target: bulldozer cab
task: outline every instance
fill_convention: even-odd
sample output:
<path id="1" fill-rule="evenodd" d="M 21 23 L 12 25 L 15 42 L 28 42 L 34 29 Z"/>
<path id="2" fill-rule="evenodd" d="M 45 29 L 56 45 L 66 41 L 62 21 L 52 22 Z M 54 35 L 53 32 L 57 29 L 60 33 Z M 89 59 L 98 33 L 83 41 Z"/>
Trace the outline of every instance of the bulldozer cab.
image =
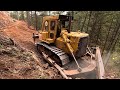
<path id="1" fill-rule="evenodd" d="M 54 43 L 55 39 L 59 37 L 60 37 L 61 30 L 64 30 L 62 29 L 67 30 L 68 30 L 69 33 L 70 31 L 71 20 L 74 19 L 70 17 L 72 16 L 61 15 L 57 15 L 59 16 L 47 16 L 43 17 L 42 32 L 41 31 L 42 37 L 42 41 L 43 41 L 49 44 L 52 43 Z"/>
<path id="2" fill-rule="evenodd" d="M 69 32 L 70 32 L 71 22 L 73 19 L 73 17 L 71 16 L 64 15 L 60 15 L 59 18 L 59 23 L 61 24 L 59 24 L 61 28 L 62 31 L 63 29 L 68 31 Z"/>

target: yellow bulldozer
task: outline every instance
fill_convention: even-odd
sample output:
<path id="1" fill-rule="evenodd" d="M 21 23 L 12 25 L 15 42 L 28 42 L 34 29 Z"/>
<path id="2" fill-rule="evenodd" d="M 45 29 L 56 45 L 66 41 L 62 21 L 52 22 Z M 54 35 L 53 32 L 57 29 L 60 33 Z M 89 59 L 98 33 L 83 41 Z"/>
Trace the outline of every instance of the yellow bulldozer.
<path id="1" fill-rule="evenodd" d="M 71 27 L 71 22 L 73 21 L 73 17 L 72 16 L 62 15 L 57 15 L 53 16 L 44 16 L 43 18 L 41 31 L 40 29 L 36 34 L 34 32 L 33 34 L 33 38 L 38 51 L 42 54 L 44 59 L 51 65 L 55 67 L 60 71 L 61 75 L 65 78 L 95 78 L 97 77 L 96 70 L 96 65 L 97 67 L 95 52 L 96 52 L 96 48 L 93 47 L 93 48 L 88 47 L 89 38 L 89 34 L 82 32 L 78 31 L 76 32 L 72 32 Z"/>

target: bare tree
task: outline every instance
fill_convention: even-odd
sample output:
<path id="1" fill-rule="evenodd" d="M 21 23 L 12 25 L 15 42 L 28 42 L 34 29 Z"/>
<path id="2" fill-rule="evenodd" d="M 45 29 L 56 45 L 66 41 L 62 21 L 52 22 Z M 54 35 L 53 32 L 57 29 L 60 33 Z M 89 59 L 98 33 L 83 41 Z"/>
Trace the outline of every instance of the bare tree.
<path id="1" fill-rule="evenodd" d="M 26 17 L 27 15 L 26 19 L 27 17 L 28 29 L 30 26 L 30 15 L 29 11 L 26 11 Z"/>
<path id="2" fill-rule="evenodd" d="M 20 18 L 21 20 L 25 20 L 24 13 L 24 11 L 20 11 Z"/>
<path id="3" fill-rule="evenodd" d="M 81 29 L 81 33 L 82 32 L 85 24 L 88 13 L 87 11 L 83 22 Z"/>
<path id="4" fill-rule="evenodd" d="M 103 44 L 102 54 L 103 56 L 104 49 L 105 51 L 107 41 L 110 34 L 110 33 L 112 26 L 114 18 L 112 18 L 111 21 L 110 25 L 108 29 L 108 33 L 107 33 L 104 45 Z"/>
<path id="5" fill-rule="evenodd" d="M 87 27 L 86 32 L 88 32 L 88 30 L 91 18 L 92 14 L 92 11 L 89 12 L 89 17 Z"/>
<path id="6" fill-rule="evenodd" d="M 37 31 L 37 15 L 35 10 L 35 27 Z"/>
<path id="7" fill-rule="evenodd" d="M 110 39 L 110 44 L 108 48 L 108 50 L 110 50 L 114 42 L 115 38 L 116 38 L 120 28 L 120 24 L 119 19 L 117 19 L 117 23 L 115 24 L 117 24 L 116 29 L 115 28 L 112 34 L 111 41 Z M 119 17 L 118 16 L 118 18 L 119 18 Z"/>
<path id="8" fill-rule="evenodd" d="M 16 11 L 17 15 L 17 20 L 19 20 L 19 11 Z"/>
<path id="9" fill-rule="evenodd" d="M 50 16 L 50 12 L 49 10 L 49 14 Z"/>

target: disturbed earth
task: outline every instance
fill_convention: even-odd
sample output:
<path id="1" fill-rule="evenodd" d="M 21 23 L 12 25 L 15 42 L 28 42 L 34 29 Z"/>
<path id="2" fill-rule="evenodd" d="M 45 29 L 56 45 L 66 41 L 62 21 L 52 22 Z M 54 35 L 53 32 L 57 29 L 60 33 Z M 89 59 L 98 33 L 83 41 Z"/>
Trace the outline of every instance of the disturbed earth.
<path id="1" fill-rule="evenodd" d="M 50 67 L 43 59 L 41 55 L 38 53 L 36 49 L 32 38 L 32 34 L 36 32 L 36 31 L 29 28 L 28 27 L 26 22 L 12 19 L 7 13 L 2 11 L 1 13 L 0 11 L 0 78 L 3 79 L 62 79 L 62 77 L 59 73 L 54 67 Z"/>
<path id="2" fill-rule="evenodd" d="M 0 11 L 0 79 L 62 79 L 62 77 L 58 71 L 53 67 L 49 66 L 43 59 L 41 55 L 36 49 L 32 38 L 33 33 L 34 33 L 38 32 L 32 28 L 28 28 L 28 26 L 26 22 L 24 21 L 16 20 L 10 17 L 8 13 L 4 11 Z M 107 71 L 106 76 L 109 79 L 114 79 L 117 75 L 115 74 L 115 70 L 113 70 L 113 68 L 108 67 L 106 71 Z"/>

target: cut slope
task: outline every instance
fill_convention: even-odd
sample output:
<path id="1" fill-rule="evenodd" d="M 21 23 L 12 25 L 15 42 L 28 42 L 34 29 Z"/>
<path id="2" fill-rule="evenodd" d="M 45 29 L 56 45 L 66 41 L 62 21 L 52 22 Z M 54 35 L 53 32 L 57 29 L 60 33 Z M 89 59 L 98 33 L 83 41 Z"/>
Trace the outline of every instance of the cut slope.
<path id="1" fill-rule="evenodd" d="M 55 79 L 62 78 L 61 76 L 55 68 L 51 67 L 47 64 L 44 61 L 41 57 L 39 53 L 36 50 L 34 43 L 33 44 L 32 34 L 36 32 L 37 31 L 29 29 L 26 23 L 27 22 L 15 20 L 12 23 L 12 19 L 10 19 L 9 15 L 7 16 L 4 15 L 4 12 L 0 12 L 0 17 L 2 17 L 1 22 L 2 23 L 4 23 L 0 32 L 0 78 L 15 79 L 30 79 L 35 78 L 33 79 L 42 78 Z M 35 61 L 39 61 L 39 65 L 37 62 Z M 8 20 L 8 21 L 6 24 L 5 22 Z M 8 38 L 10 37 L 11 39 Z M 6 20 L 5 18 L 6 16 Z"/>
<path id="2" fill-rule="evenodd" d="M 38 64 L 36 61 L 37 58 L 34 57 L 34 53 L 31 52 L 23 48 L 19 47 L 19 45 L 15 44 L 14 41 L 4 34 L 5 33 L 0 32 L 0 78 L 3 79 L 54 79 L 61 78 L 61 77 L 58 73 L 54 68 L 50 67 L 47 65 Z"/>
<path id="3" fill-rule="evenodd" d="M 13 20 L 6 11 L 0 11 L 0 30 L 1 30 L 5 28 L 7 28 L 5 27 L 9 25 L 14 22 L 13 21 Z"/>
<path id="4" fill-rule="evenodd" d="M 32 30 L 28 28 L 26 23 L 23 21 L 16 21 L 16 23 L 15 21 L 13 25 L 8 27 L 9 28 L 4 29 L 4 30 L 8 36 L 10 36 L 12 38 L 23 47 L 29 49 L 29 50 L 33 50 L 34 46 L 33 39 L 32 38 L 32 34 L 36 32 L 35 30 Z"/>

